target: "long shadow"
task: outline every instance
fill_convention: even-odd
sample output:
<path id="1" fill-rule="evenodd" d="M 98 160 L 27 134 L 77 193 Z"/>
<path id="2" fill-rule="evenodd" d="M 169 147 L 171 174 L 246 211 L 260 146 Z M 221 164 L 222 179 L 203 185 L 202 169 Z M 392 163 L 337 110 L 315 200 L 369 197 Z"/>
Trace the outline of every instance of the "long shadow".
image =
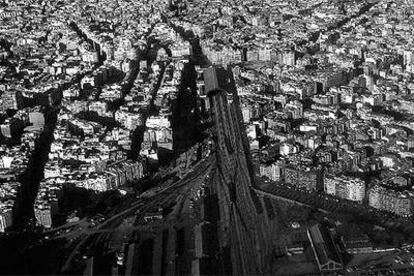
<path id="1" fill-rule="evenodd" d="M 179 90 L 178 96 L 173 105 L 172 112 L 173 145 L 175 155 L 178 155 L 184 152 L 193 146 L 198 142 L 200 142 L 204 139 L 203 130 L 199 128 L 200 116 L 197 107 L 197 101 L 196 80 L 197 74 L 192 63 L 186 64 L 183 72 L 183 76 Z"/>
<path id="2" fill-rule="evenodd" d="M 56 126 L 57 120 L 58 109 L 54 107 L 50 107 L 45 110 L 45 126 L 44 130 L 36 142 L 35 149 L 30 159 L 26 170 L 19 178 L 19 180 L 22 184 L 20 192 L 18 196 L 18 203 L 15 207 L 13 228 L 19 230 L 23 230 L 34 217 L 33 205 L 39 188 L 39 184 L 44 175 L 44 169 L 45 165 L 48 160 L 48 155 L 53 138 L 53 133 Z"/>

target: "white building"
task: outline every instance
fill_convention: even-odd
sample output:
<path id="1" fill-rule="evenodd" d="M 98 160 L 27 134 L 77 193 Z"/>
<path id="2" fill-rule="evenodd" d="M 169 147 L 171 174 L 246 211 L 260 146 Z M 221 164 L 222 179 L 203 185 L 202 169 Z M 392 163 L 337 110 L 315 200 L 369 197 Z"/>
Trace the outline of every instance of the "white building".
<path id="1" fill-rule="evenodd" d="M 366 187 L 364 181 L 360 179 L 343 176 L 326 176 L 324 183 L 325 185 L 325 193 L 336 196 L 342 198 L 354 201 L 361 202 L 365 199 Z"/>

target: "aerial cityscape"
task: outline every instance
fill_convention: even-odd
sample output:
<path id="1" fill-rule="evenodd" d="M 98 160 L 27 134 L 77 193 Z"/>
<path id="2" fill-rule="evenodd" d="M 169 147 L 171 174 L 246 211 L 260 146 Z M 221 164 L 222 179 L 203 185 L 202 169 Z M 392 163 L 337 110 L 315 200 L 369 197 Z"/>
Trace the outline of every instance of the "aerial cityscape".
<path id="1" fill-rule="evenodd" d="M 0 0 L 0 275 L 236 275 L 414 275 L 414 0 L 404 0 L 39 0 Z"/>

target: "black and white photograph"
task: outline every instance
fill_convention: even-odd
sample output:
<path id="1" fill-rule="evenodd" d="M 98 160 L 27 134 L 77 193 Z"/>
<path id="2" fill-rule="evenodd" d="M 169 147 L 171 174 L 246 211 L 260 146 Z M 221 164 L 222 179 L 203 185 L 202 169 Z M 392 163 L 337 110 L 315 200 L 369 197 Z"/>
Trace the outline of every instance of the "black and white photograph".
<path id="1" fill-rule="evenodd" d="M 0 275 L 131 276 L 209 275 L 214 276 L 357 276 L 414 275 L 414 0 L 0 0 Z"/>

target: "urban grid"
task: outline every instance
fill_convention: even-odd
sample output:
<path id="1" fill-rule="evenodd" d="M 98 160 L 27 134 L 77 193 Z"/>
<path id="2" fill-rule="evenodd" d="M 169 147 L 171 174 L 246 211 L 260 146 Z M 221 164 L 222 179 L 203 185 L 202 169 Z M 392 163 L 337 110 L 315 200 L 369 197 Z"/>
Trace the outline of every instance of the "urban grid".
<path id="1" fill-rule="evenodd" d="M 21 0 L 0 0 L 0 275 L 236 275 L 414 275 L 414 0 Z"/>

